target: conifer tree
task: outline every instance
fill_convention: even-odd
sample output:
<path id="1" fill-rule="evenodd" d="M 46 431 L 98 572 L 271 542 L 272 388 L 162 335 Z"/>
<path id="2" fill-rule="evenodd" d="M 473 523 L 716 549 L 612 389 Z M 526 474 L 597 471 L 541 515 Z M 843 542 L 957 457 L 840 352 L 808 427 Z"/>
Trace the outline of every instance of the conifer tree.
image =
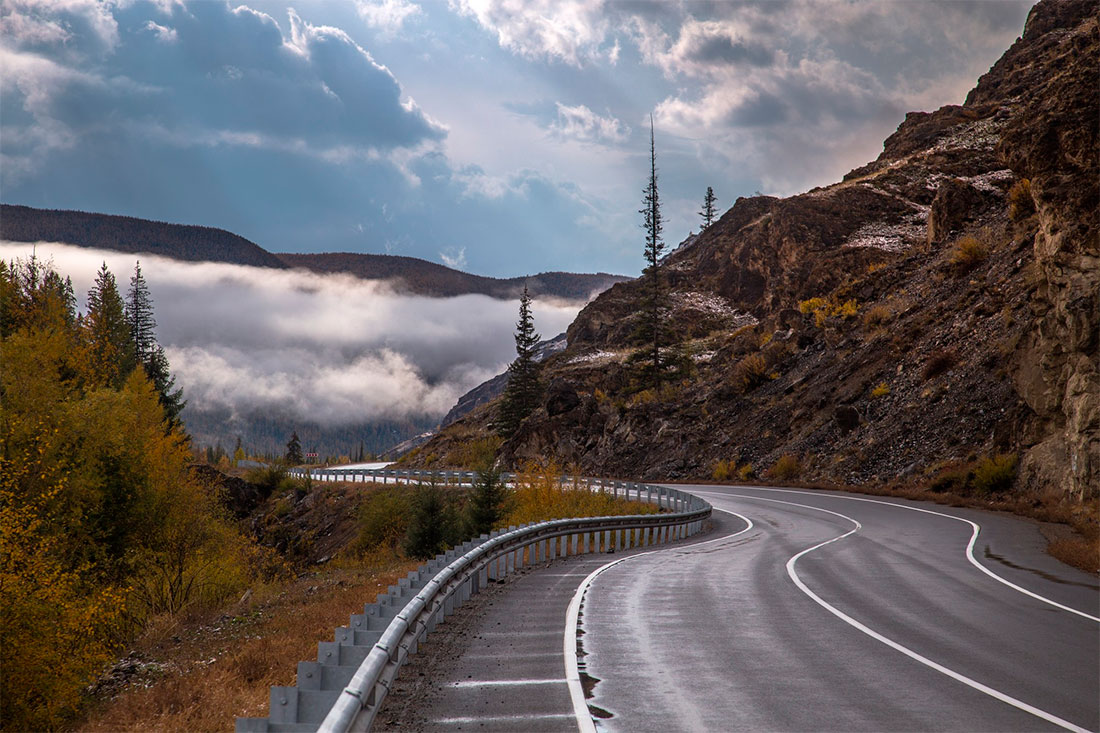
<path id="1" fill-rule="evenodd" d="M 86 343 L 89 350 L 90 365 L 95 379 L 116 389 L 120 388 L 136 366 L 136 362 L 130 329 L 125 316 L 125 308 L 114 277 L 104 262 L 88 295 L 87 312 L 83 320 Z"/>
<path id="2" fill-rule="evenodd" d="M 489 533 L 504 514 L 503 505 L 506 494 L 498 472 L 490 466 L 483 468 L 477 472 L 472 493 L 468 507 L 468 522 L 471 536 L 475 537 Z"/>
<path id="3" fill-rule="evenodd" d="M 434 484 L 419 486 L 414 498 L 413 509 L 404 543 L 404 550 L 408 556 L 418 559 L 427 559 L 446 550 L 450 546 L 460 541 L 455 510 L 452 503 L 447 501 L 442 491 Z"/>
<path id="4" fill-rule="evenodd" d="M 708 186 L 705 193 L 702 210 L 699 213 L 703 220 L 701 230 L 705 230 L 711 226 L 715 217 L 715 196 L 712 187 Z"/>
<path id="5" fill-rule="evenodd" d="M 643 227 L 646 236 L 644 254 L 646 264 L 642 274 L 642 287 L 643 291 L 641 319 L 634 334 L 636 341 L 646 347 L 631 360 L 639 367 L 639 380 L 659 393 L 673 359 L 667 351 L 673 345 L 674 337 L 669 323 L 670 315 L 669 297 L 665 283 L 662 262 L 665 247 L 662 236 L 663 220 L 660 205 L 653 125 L 651 116 L 651 169 L 648 183 L 643 192 L 643 208 L 639 210 L 643 217 Z"/>
<path id="6" fill-rule="evenodd" d="M 508 381 L 501 403 L 500 412 L 496 427 L 498 432 L 502 437 L 509 438 L 515 433 L 523 419 L 537 408 L 542 398 L 543 388 L 540 377 L 540 367 L 535 358 L 535 349 L 541 338 L 535 331 L 531 311 L 531 299 L 526 284 L 520 299 L 519 320 L 516 325 L 515 341 L 517 356 L 508 369 Z"/>
<path id="7" fill-rule="evenodd" d="M 287 444 L 285 458 L 286 462 L 291 465 L 297 465 L 303 463 L 304 459 L 302 453 L 300 440 L 297 435 L 296 431 L 292 431 L 292 435 Z"/>
<path id="8" fill-rule="evenodd" d="M 125 306 L 126 319 L 129 324 L 134 345 L 135 356 L 141 364 L 145 364 L 150 360 L 153 351 L 157 346 L 155 331 L 156 324 L 149 289 L 142 275 L 139 260 L 135 265 L 134 273 L 130 281 L 130 287 L 126 297 Z"/>
<path id="9" fill-rule="evenodd" d="M 163 349 L 157 342 L 155 334 L 156 323 L 151 295 L 140 269 L 140 262 L 135 262 L 135 269 L 125 301 L 125 314 L 130 330 L 135 358 L 142 365 L 157 391 L 169 425 L 178 425 L 180 414 L 186 403 L 182 398 L 182 389 L 176 389 L 174 377 L 170 373 L 168 361 Z"/>

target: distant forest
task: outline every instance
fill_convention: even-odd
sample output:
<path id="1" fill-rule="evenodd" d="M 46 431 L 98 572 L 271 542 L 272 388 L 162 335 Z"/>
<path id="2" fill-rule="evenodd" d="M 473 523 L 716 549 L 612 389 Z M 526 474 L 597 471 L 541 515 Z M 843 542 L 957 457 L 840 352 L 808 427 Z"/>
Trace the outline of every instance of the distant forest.
<path id="1" fill-rule="evenodd" d="M 283 456 L 292 431 L 299 436 L 303 452 L 316 452 L 323 456 L 357 455 L 361 443 L 366 454 L 379 454 L 410 438 L 435 428 L 439 420 L 428 418 L 401 420 L 379 420 L 343 426 L 325 426 L 282 415 L 258 414 L 242 417 L 233 417 L 228 410 L 199 410 L 188 407 L 184 410 L 183 418 L 188 431 L 197 447 L 220 447 L 231 454 L 239 437 L 244 451 L 250 455 Z"/>
<path id="2" fill-rule="evenodd" d="M 9 241 L 31 242 L 40 241 L 61 242 L 83 247 L 105 249 L 131 253 L 149 253 L 186 261 L 212 261 L 273 268 L 287 268 L 280 259 L 249 240 L 224 230 L 208 227 L 173 224 L 129 217 L 61 210 L 45 210 L 22 206 L 2 204 L 0 208 L 0 237 Z"/>
<path id="3" fill-rule="evenodd" d="M 388 279 L 400 281 L 409 292 L 436 297 L 447 297 L 465 294 L 478 293 L 501 299 L 517 299 L 526 283 L 532 296 L 556 297 L 571 300 L 586 300 L 616 283 L 630 278 L 603 273 L 585 274 L 558 272 L 539 273 L 531 276 L 502 279 L 474 275 L 416 258 L 390 255 L 346 253 L 296 254 L 278 253 L 278 257 L 288 265 L 324 273 L 349 273 L 364 279 Z"/>
<path id="4" fill-rule="evenodd" d="M 39 209 L 16 205 L 0 204 L 0 239 L 24 242 L 45 241 L 132 253 L 149 253 L 186 261 L 206 261 L 285 269 L 291 267 L 326 273 L 347 273 L 363 279 L 390 279 L 410 293 L 432 297 L 448 297 L 466 294 L 482 294 L 501 299 L 516 299 L 526 282 L 533 297 L 553 297 L 582 302 L 614 284 L 630 278 L 603 273 L 589 274 L 554 272 L 504 279 L 474 275 L 413 257 L 361 253 L 275 254 L 240 236 L 217 228 L 166 223 L 130 217 L 72 211 Z"/>

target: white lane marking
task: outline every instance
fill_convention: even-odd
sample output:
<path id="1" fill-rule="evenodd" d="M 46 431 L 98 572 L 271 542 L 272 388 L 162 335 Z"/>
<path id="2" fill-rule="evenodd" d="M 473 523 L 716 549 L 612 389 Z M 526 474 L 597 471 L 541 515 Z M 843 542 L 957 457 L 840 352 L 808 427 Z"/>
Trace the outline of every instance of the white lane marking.
<path id="1" fill-rule="evenodd" d="M 562 684 L 567 681 L 559 678 L 557 679 L 533 679 L 511 680 L 466 680 L 453 683 L 448 687 L 453 688 L 488 687 L 496 686 L 501 687 L 524 686 L 555 684 Z"/>
<path id="2" fill-rule="evenodd" d="M 966 523 L 972 527 L 972 534 L 965 552 L 968 561 L 982 572 L 997 581 L 1021 593 L 1052 606 L 1087 619 L 1100 623 L 1100 618 L 1060 603 L 1022 587 L 996 574 L 978 561 L 973 553 L 980 531 L 980 526 L 971 520 L 941 512 L 880 500 L 829 493 L 819 493 L 786 489 L 738 486 L 737 489 L 744 489 L 790 493 L 880 504 L 947 518 Z M 719 495 L 729 495 L 722 492 L 698 492 Z"/>
<path id="3" fill-rule="evenodd" d="M 831 605 L 815 593 L 804 583 L 795 570 L 795 566 L 798 560 L 809 553 L 845 538 L 857 532 L 863 527 L 856 519 L 828 509 L 763 497 L 725 494 L 737 498 L 789 505 L 823 512 L 844 518 L 856 526 L 848 532 L 805 549 L 791 557 L 786 564 L 787 573 L 798 588 L 818 604 L 840 619 L 863 633 L 930 668 L 1000 701 L 1075 733 L 1088 733 L 1087 729 L 1079 727 L 1072 723 L 1008 695 L 942 665 L 877 632 Z"/>
<path id="4" fill-rule="evenodd" d="M 713 508 L 712 509 L 736 516 L 745 521 L 747 526 L 740 531 L 714 539 L 685 546 L 668 546 L 624 557 L 608 563 L 591 572 L 579 585 L 568 607 L 564 634 L 563 651 L 566 676 L 575 717 L 580 733 L 596 733 L 596 728 L 585 699 L 577 661 L 577 630 L 580 608 L 587 590 L 596 577 L 606 570 L 622 562 L 670 549 L 686 550 L 730 539 L 750 530 L 754 526 L 751 520 L 735 511 Z"/>
<path id="5" fill-rule="evenodd" d="M 536 720 L 568 720 L 573 718 L 572 714 L 532 714 L 530 715 L 473 716 L 469 717 L 457 717 L 439 718 L 431 721 L 435 724 L 450 725 L 454 724 L 495 723 L 519 723 Z"/>

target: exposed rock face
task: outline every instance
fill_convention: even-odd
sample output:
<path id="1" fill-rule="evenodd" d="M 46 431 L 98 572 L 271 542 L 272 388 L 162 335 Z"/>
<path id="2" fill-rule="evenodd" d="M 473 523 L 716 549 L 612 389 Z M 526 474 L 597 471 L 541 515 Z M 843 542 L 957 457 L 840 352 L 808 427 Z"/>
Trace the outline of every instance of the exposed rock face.
<path id="1" fill-rule="evenodd" d="M 971 185 L 958 179 L 946 179 L 941 183 L 933 200 L 928 218 L 927 231 L 928 243 L 932 245 L 946 241 L 951 234 L 962 229 L 969 220 L 971 215 L 981 202 L 981 196 Z"/>
<path id="2" fill-rule="evenodd" d="M 1025 455 L 1024 468 L 1027 481 L 1040 486 L 1057 485 L 1079 496 L 1100 491 L 1100 281 L 1100 192 L 1097 125 L 1100 114 L 1096 82 L 1096 60 L 1100 55 L 1100 39 L 1095 2 L 1067 2 L 1038 5 L 1030 15 L 1023 37 L 990 72 L 971 96 L 980 97 L 983 85 L 1019 93 L 1025 100 L 1008 124 L 998 149 L 1019 177 L 1029 178 L 1040 224 L 1033 241 L 1037 285 L 1031 302 L 1036 321 L 1017 359 L 1016 386 L 1039 420 L 1038 443 Z M 1048 75 L 1036 75 L 1036 68 L 1050 69 Z M 1026 55 L 1016 49 L 1037 47 Z M 1073 24 L 1080 11 L 1085 21 Z"/>
<path id="3" fill-rule="evenodd" d="M 907 115 L 878 158 L 836 184 L 788 198 L 742 197 L 716 223 L 665 260 L 675 319 L 695 371 L 666 394 L 639 391 L 628 360 L 641 283 L 618 283 L 587 306 L 568 330 L 568 349 L 546 361 L 549 378 L 570 385 L 578 404 L 549 403 L 530 417 L 500 451 L 502 463 L 546 456 L 600 475 L 647 478 L 709 477 L 718 459 L 761 473 L 785 454 L 797 455 L 804 469 L 800 479 L 856 484 L 903 480 L 926 485 L 945 463 L 1005 452 L 1021 456 L 1020 487 L 1091 495 L 1100 489 L 1100 388 L 1097 371 L 1100 323 L 1100 272 L 1096 70 L 1100 64 L 1095 0 L 1044 0 L 1033 9 L 1023 36 L 981 80 L 963 105 Z M 1027 178 L 1036 209 L 1009 218 L 1009 196 L 1020 196 Z M 464 435 L 487 426 L 491 405 L 462 421 Z M 951 355 L 947 369 L 927 368 L 946 353 Z M 977 238 L 978 247 L 958 247 L 963 236 Z"/>

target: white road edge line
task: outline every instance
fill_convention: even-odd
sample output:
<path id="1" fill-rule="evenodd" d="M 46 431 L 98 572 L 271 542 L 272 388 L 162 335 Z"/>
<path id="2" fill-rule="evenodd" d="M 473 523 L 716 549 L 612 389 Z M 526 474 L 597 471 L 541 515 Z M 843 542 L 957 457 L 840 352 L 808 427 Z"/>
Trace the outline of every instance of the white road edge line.
<path id="1" fill-rule="evenodd" d="M 978 561 L 973 553 L 980 531 L 980 526 L 971 520 L 941 512 L 880 500 L 845 495 L 838 493 L 822 493 L 764 487 L 734 486 L 733 488 L 790 493 L 880 504 L 943 517 L 969 524 L 973 531 L 965 553 L 968 561 L 982 572 L 997 581 L 1023 594 L 1060 609 L 1087 619 L 1100 623 L 1100 618 L 1060 603 L 1022 587 L 996 574 Z M 722 492 L 709 492 L 719 495 L 729 495 Z"/>
<path id="2" fill-rule="evenodd" d="M 580 583 L 572 598 L 567 611 L 564 635 L 563 650 L 566 682 L 568 686 L 574 714 L 580 733 L 596 733 L 596 728 L 587 704 L 581 683 L 577 657 L 577 630 L 580 610 L 586 591 L 597 576 L 606 570 L 622 562 L 674 548 L 670 545 L 661 548 L 621 558 L 603 565 L 592 572 Z M 720 541 L 728 540 L 752 529 L 754 525 L 750 519 L 736 512 L 711 507 L 714 511 L 718 511 L 736 516 L 745 521 L 747 526 L 738 532 L 713 539 L 684 546 L 682 549 L 690 549 Z"/>
<path id="3" fill-rule="evenodd" d="M 733 497 L 784 504 L 823 512 L 842 517 L 856 526 L 848 532 L 805 549 L 791 557 L 786 564 L 787 573 L 797 587 L 815 602 L 846 623 L 865 634 L 928 667 L 991 697 L 1053 724 L 1076 733 L 1089 733 L 1088 730 L 1008 695 L 944 666 L 877 632 L 831 605 L 816 594 L 802 581 L 795 570 L 795 565 L 800 558 L 818 549 L 843 539 L 859 531 L 863 526 L 855 519 L 834 511 L 808 505 L 761 497 L 727 494 Z"/>

